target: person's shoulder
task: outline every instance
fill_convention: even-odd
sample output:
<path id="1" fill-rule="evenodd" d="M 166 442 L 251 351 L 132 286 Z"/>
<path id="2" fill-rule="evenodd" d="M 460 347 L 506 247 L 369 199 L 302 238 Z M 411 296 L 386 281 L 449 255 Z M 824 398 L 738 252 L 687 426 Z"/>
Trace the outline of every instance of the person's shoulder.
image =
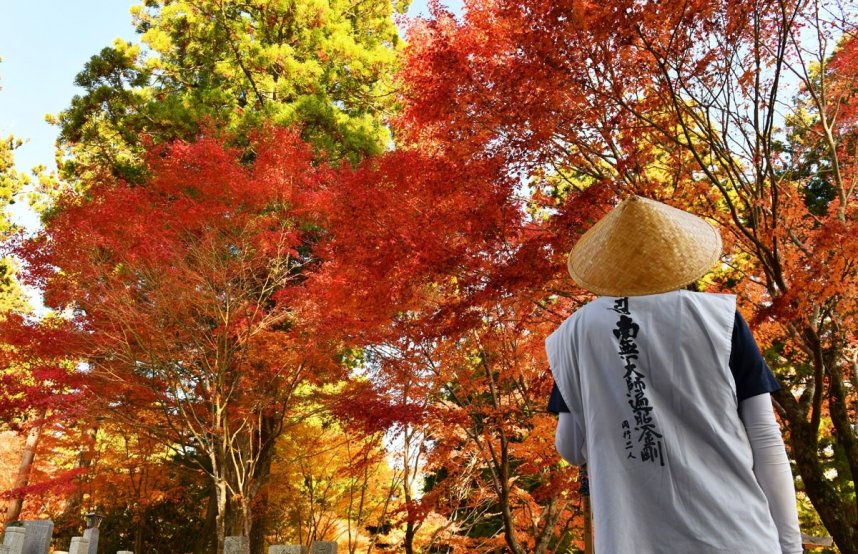
<path id="1" fill-rule="evenodd" d="M 724 306 L 729 307 L 733 310 L 735 310 L 737 295 L 730 293 L 698 292 L 683 290 L 680 291 L 683 298 L 696 303 L 705 304 Z"/>
<path id="2" fill-rule="evenodd" d="M 616 298 L 604 296 L 599 296 L 579 308 L 571 315 L 566 319 L 562 325 L 566 325 L 572 327 L 577 325 L 593 317 L 597 314 L 601 314 L 604 310 L 610 310 Z"/>
<path id="3" fill-rule="evenodd" d="M 579 307 L 570 315 L 547 337 L 546 342 L 551 341 L 563 336 L 568 336 L 574 333 L 575 328 L 579 326 L 582 320 L 584 320 L 595 310 L 599 308 L 599 305 L 603 304 L 603 297 L 599 297 Z"/>
<path id="4" fill-rule="evenodd" d="M 681 290 L 677 291 L 684 295 L 701 298 L 708 298 L 735 299 L 736 295 L 732 293 L 718 292 L 700 292 L 685 290 Z"/>

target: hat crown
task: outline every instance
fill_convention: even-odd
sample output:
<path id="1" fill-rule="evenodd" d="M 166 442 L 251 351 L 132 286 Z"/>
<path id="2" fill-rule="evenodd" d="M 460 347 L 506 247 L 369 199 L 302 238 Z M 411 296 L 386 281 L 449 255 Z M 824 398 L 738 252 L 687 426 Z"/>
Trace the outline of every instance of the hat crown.
<path id="1" fill-rule="evenodd" d="M 720 255 L 721 239 L 717 230 L 704 220 L 687 212 L 647 198 L 632 196 L 622 202 L 584 234 L 569 254 L 568 267 L 570 275 L 582 287 L 598 294 L 613 296 L 632 296 L 661 293 L 678 288 L 699 278 L 710 269 Z"/>

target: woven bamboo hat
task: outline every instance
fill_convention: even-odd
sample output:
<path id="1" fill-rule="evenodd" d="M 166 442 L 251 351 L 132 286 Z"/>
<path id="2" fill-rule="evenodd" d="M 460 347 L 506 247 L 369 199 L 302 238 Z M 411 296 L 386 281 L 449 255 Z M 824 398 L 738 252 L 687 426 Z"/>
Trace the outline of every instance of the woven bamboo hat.
<path id="1" fill-rule="evenodd" d="M 706 221 L 692 214 L 653 200 L 637 196 L 631 196 L 622 202 L 583 235 L 569 254 L 567 267 L 571 277 L 582 287 L 599 295 L 614 296 L 634 296 L 654 294 L 677 289 L 703 276 L 714 264 L 720 255 L 722 244 L 719 232 Z"/>

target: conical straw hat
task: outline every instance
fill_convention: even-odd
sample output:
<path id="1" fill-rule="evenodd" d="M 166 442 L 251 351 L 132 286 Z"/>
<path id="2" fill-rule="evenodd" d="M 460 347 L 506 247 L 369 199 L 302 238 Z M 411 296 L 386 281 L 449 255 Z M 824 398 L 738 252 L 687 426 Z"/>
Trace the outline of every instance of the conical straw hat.
<path id="1" fill-rule="evenodd" d="M 571 251 L 568 258 L 568 270 L 572 278 L 582 287 L 599 295 L 614 296 L 634 296 L 661 293 L 679 288 L 701 277 L 714 265 L 720 254 L 722 245 L 720 234 L 712 225 L 697 216 L 656 201 L 631 195 L 584 234 Z"/>

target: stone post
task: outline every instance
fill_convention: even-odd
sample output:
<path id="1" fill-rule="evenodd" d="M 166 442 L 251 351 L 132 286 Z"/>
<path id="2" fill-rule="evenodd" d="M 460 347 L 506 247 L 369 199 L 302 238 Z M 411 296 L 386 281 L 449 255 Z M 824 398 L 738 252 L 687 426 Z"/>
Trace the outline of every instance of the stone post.
<path id="1" fill-rule="evenodd" d="M 26 531 L 24 527 L 16 526 L 8 526 L 5 531 L 3 545 L 7 547 L 9 554 L 22 554 L 24 546 Z"/>
<path id="2" fill-rule="evenodd" d="M 337 543 L 333 541 L 314 541 L 311 546 L 310 554 L 337 554 Z"/>
<path id="3" fill-rule="evenodd" d="M 248 537 L 240 536 L 225 536 L 224 550 L 224 554 L 244 554 L 249 552 L 249 541 Z"/>
<path id="4" fill-rule="evenodd" d="M 135 554 L 131 551 L 127 551 L 123 550 L 124 551 L 117 551 L 117 554 Z"/>
<path id="5" fill-rule="evenodd" d="M 95 527 L 91 527 L 84 530 L 83 537 L 88 539 L 89 543 L 88 548 L 86 554 L 97 554 L 98 545 L 100 533 L 99 528 Z"/>
<path id="6" fill-rule="evenodd" d="M 69 550 L 69 554 L 88 554 L 89 542 L 87 538 L 81 537 L 73 537 L 71 540 L 71 544 Z"/>
<path id="7" fill-rule="evenodd" d="M 308 547 L 301 545 L 271 545 L 269 547 L 268 554 L 308 554 Z"/>
<path id="8" fill-rule="evenodd" d="M 23 554 L 48 554 L 50 548 L 54 523 L 49 520 L 31 520 L 23 522 L 26 534 L 23 551 Z"/>

